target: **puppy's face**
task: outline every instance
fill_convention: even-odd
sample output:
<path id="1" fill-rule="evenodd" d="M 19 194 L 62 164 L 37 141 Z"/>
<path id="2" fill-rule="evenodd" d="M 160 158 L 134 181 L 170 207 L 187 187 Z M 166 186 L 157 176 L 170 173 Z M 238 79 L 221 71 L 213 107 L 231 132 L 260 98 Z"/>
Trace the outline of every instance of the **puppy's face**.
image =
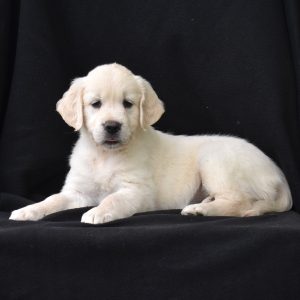
<path id="1" fill-rule="evenodd" d="M 63 97 L 57 104 L 57 110 L 68 124 L 78 130 L 84 126 L 92 137 L 95 143 L 109 149 L 114 149 L 122 147 L 128 144 L 135 132 L 140 128 L 145 128 L 153 124 L 158 120 L 164 111 L 163 105 L 149 83 L 141 77 L 133 75 L 129 70 L 122 66 L 117 64 L 98 66 L 85 77 L 74 80 L 69 90 L 65 93 Z"/>
<path id="2" fill-rule="evenodd" d="M 108 66 L 98 68 L 90 72 L 85 79 L 85 87 L 83 97 L 83 113 L 86 127 L 91 134 L 95 142 L 109 148 L 114 148 L 128 143 L 133 134 L 137 129 L 139 125 L 139 104 L 142 94 L 136 78 L 125 68 Z"/>

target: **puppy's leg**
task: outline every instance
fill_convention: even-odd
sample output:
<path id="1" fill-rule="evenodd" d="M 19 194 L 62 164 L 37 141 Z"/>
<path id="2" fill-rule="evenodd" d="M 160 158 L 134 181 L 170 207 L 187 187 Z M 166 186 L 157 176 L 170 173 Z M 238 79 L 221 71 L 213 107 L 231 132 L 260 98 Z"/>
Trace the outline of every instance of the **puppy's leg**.
<path id="1" fill-rule="evenodd" d="M 244 217 L 257 216 L 262 215 L 266 213 L 274 212 L 278 212 L 281 210 L 276 209 L 275 205 L 271 205 L 277 203 L 274 201 L 256 200 L 250 209 L 245 211 L 242 215 Z"/>
<path id="2" fill-rule="evenodd" d="M 151 199 L 146 199 L 147 196 L 140 193 L 136 190 L 121 190 L 112 194 L 108 195 L 99 205 L 86 212 L 82 217 L 81 222 L 86 223 L 95 224 L 104 223 L 118 219 L 125 218 L 131 216 L 136 213 L 146 211 L 153 210 L 153 207 Z"/>
<path id="3" fill-rule="evenodd" d="M 32 221 L 38 220 L 49 214 L 60 211 L 68 209 L 80 207 L 89 205 L 80 200 L 82 195 L 75 193 L 70 194 L 68 193 L 58 193 L 60 194 L 55 194 L 38 203 L 32 204 L 17 210 L 13 211 L 9 219 L 14 220 L 22 221 L 29 220 L 34 220 Z"/>
<path id="4" fill-rule="evenodd" d="M 243 199 L 237 199 L 234 195 L 231 199 L 230 196 L 223 196 L 222 195 L 218 196 L 205 198 L 201 203 L 193 204 L 187 206 L 182 210 L 181 215 L 193 215 L 214 216 L 244 216 L 245 212 L 252 206 L 247 200 Z"/>

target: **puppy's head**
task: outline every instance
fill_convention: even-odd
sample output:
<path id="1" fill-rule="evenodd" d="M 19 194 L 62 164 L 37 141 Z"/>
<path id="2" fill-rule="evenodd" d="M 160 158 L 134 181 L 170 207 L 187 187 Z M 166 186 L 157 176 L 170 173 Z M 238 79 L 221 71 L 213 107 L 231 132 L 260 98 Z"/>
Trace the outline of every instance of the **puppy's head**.
<path id="1" fill-rule="evenodd" d="M 109 149 L 120 148 L 128 143 L 137 130 L 141 129 L 145 129 L 159 120 L 164 111 L 163 103 L 159 99 L 150 84 L 140 76 L 136 76 L 124 67 L 118 64 L 101 65 L 94 69 L 85 77 L 75 79 L 72 83 L 69 89 L 57 103 L 57 110 L 68 125 L 77 130 L 85 127 L 97 144 Z"/>

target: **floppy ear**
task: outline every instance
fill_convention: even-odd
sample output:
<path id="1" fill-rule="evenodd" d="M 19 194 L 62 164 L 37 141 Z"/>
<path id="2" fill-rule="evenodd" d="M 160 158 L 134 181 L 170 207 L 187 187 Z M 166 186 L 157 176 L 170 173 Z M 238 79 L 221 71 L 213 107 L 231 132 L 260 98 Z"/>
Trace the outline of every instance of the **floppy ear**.
<path id="1" fill-rule="evenodd" d="M 62 98 L 57 102 L 56 107 L 57 112 L 61 115 L 63 119 L 69 126 L 73 127 L 76 131 L 80 129 L 83 123 L 82 100 L 83 82 L 83 78 L 76 78 L 71 84 L 69 90 L 65 92 Z"/>
<path id="2" fill-rule="evenodd" d="M 163 102 L 159 99 L 157 95 L 148 81 L 139 76 L 135 76 L 135 77 L 139 84 L 141 88 L 142 92 L 142 97 L 140 101 L 140 124 L 143 129 L 157 122 L 161 117 L 164 112 L 164 107 Z"/>

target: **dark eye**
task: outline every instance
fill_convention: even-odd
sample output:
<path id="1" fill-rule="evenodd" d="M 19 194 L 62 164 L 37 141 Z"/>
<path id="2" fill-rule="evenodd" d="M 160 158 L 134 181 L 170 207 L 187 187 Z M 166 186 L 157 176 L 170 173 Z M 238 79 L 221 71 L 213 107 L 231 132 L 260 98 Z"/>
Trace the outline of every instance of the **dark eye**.
<path id="1" fill-rule="evenodd" d="M 100 100 L 97 100 L 91 103 L 91 104 L 93 108 L 100 108 L 102 103 L 101 102 Z"/>
<path id="2" fill-rule="evenodd" d="M 133 105 L 134 104 L 129 101 L 125 99 L 124 101 L 123 99 L 123 104 L 124 108 L 128 109 L 132 107 Z"/>

